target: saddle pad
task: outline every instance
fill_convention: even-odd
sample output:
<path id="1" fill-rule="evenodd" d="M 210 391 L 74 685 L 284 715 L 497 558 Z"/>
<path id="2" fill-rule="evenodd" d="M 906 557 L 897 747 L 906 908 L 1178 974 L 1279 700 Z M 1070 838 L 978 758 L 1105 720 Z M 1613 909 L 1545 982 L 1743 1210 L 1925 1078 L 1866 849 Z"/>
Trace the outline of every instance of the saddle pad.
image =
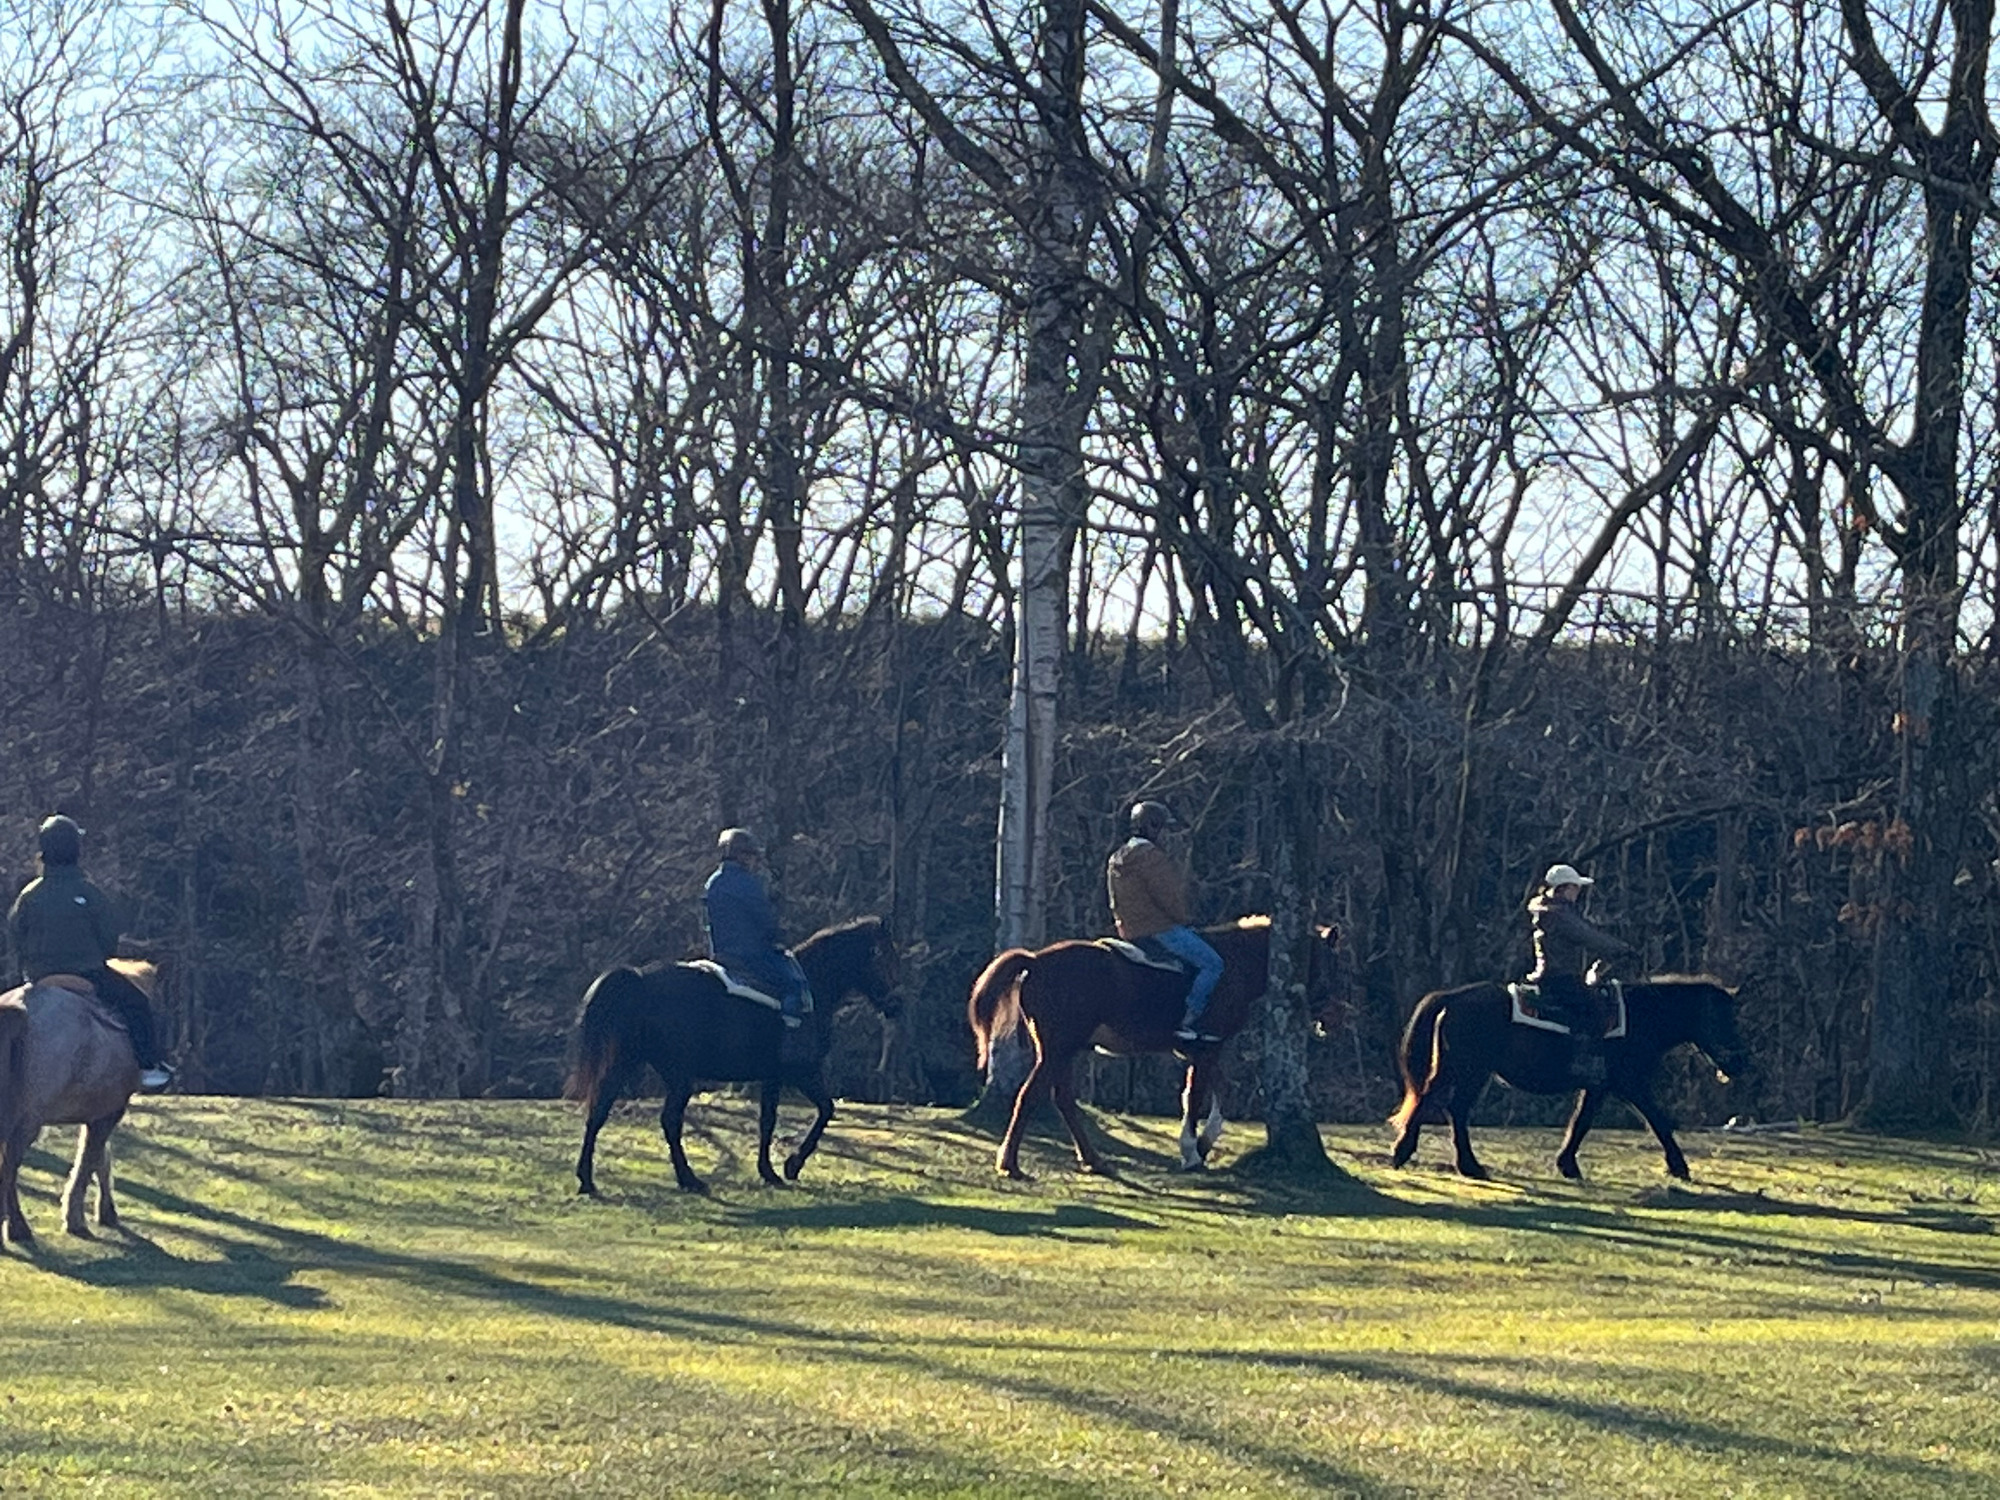
<path id="1" fill-rule="evenodd" d="M 711 959 L 687 960 L 683 966 L 709 974 L 721 983 L 726 993 L 776 1011 L 783 1011 L 781 1000 L 731 976 L 721 964 Z M 801 1013 L 811 1013 L 813 1006 L 809 990 L 801 1005 Z"/>
<path id="2" fill-rule="evenodd" d="M 0 1005 L 10 1005 L 25 1010 L 28 996 L 32 990 L 51 990 L 70 995 L 84 1003 L 93 1019 L 104 1028 L 123 1034 L 129 1032 L 128 1024 L 122 1015 L 102 998 L 88 979 L 74 974 L 51 974 L 43 976 L 30 985 L 22 985 L 0 997 Z"/>
<path id="3" fill-rule="evenodd" d="M 1134 943 L 1116 938 L 1108 937 L 1096 940 L 1096 945 L 1111 951 L 1133 963 L 1171 973 L 1182 974 L 1187 972 L 1186 967 L 1178 960 L 1168 955 L 1156 954 Z"/>
<path id="4" fill-rule="evenodd" d="M 1510 983 L 1507 987 L 1511 1003 L 1511 1022 L 1567 1035 L 1572 1029 L 1565 1024 L 1542 1015 L 1536 1007 L 1539 999 L 1539 986 L 1523 983 Z M 1604 1034 L 1605 1040 L 1625 1037 L 1627 1029 L 1627 1014 L 1622 982 L 1613 978 L 1600 988 L 1608 994 L 1613 1010 L 1613 1024 Z"/>

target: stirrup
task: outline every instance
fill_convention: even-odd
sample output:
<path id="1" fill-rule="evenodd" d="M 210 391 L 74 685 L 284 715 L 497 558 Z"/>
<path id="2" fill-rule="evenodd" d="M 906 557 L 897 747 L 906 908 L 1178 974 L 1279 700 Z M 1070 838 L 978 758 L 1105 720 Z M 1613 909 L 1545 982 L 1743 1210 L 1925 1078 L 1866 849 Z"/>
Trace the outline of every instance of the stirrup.
<path id="1" fill-rule="evenodd" d="M 139 1078 L 139 1088 L 146 1092 L 158 1092 L 167 1088 L 172 1082 L 175 1076 L 174 1071 L 163 1064 L 159 1064 L 141 1071 Z"/>

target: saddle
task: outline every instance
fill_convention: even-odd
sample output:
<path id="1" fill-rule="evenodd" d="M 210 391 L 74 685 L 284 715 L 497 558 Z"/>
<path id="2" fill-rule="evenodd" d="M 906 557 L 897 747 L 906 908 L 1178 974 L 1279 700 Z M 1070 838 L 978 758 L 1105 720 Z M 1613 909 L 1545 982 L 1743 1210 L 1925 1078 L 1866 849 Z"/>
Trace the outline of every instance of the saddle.
<path id="1" fill-rule="evenodd" d="M 781 1000 L 752 985 L 733 976 L 718 961 L 711 959 L 685 960 L 685 967 L 706 973 L 718 980 L 728 995 L 746 1000 L 772 1010 L 783 1012 Z M 809 987 L 801 999 L 800 1014 L 810 1014 L 814 1008 Z"/>
<path id="2" fill-rule="evenodd" d="M 1513 982 L 1506 986 L 1511 1001 L 1510 1022 L 1569 1036 L 1573 1028 L 1540 1010 L 1540 986 L 1525 982 Z M 1627 1014 L 1622 982 L 1615 978 L 1592 987 L 1596 996 L 1609 1001 L 1610 1024 L 1601 1038 L 1607 1040 L 1625 1037 L 1627 1029 Z"/>
<path id="3" fill-rule="evenodd" d="M 96 987 L 88 978 L 76 974 L 54 973 L 41 976 L 31 984 L 24 985 L 4 998 L 25 1006 L 26 993 L 32 989 L 57 989 L 76 996 L 88 1005 L 94 1018 L 106 1028 L 122 1033 L 129 1033 L 129 1026 L 121 1013 L 103 999 Z"/>
<path id="4" fill-rule="evenodd" d="M 1175 974 L 1186 974 L 1191 972 L 1187 965 L 1151 939 L 1143 939 L 1133 942 L 1113 937 L 1095 939 L 1097 945 L 1133 963 Z"/>

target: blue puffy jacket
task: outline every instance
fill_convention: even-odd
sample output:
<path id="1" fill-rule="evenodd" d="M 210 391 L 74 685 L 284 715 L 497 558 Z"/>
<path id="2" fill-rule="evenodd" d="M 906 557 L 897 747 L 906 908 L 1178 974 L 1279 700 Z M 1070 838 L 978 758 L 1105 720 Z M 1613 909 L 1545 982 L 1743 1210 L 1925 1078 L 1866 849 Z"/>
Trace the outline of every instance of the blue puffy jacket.
<path id="1" fill-rule="evenodd" d="M 762 878 L 737 861 L 724 860 L 704 885 L 704 907 L 710 954 L 730 972 L 778 996 L 794 984 L 794 970 L 780 942 L 778 923 Z"/>

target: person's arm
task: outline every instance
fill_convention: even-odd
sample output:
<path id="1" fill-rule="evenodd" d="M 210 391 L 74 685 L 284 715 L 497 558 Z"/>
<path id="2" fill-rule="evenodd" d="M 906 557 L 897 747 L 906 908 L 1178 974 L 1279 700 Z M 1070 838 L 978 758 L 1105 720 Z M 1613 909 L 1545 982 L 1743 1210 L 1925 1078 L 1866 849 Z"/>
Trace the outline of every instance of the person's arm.
<path id="1" fill-rule="evenodd" d="M 27 936 L 26 931 L 30 916 L 25 888 L 16 898 L 9 911 L 7 922 L 8 935 L 18 972 L 25 973 L 24 955 Z"/>
<path id="2" fill-rule="evenodd" d="M 1609 957 L 1619 956 L 1635 951 L 1630 944 L 1594 926 L 1571 907 L 1562 906 L 1549 914 L 1559 935 L 1595 953 Z"/>
<path id="3" fill-rule="evenodd" d="M 114 904 L 101 889 L 86 882 L 86 890 L 89 895 L 93 934 L 106 961 L 117 955 L 121 934 L 121 927 Z"/>
<path id="4" fill-rule="evenodd" d="M 1187 925 L 1190 917 L 1186 883 L 1171 857 L 1161 848 L 1154 846 L 1141 863 L 1139 872 L 1154 903 L 1175 925 Z"/>
<path id="5" fill-rule="evenodd" d="M 775 949 L 783 949 L 777 917 L 765 881 L 752 872 L 746 882 L 746 911 L 763 937 L 763 941 Z"/>

